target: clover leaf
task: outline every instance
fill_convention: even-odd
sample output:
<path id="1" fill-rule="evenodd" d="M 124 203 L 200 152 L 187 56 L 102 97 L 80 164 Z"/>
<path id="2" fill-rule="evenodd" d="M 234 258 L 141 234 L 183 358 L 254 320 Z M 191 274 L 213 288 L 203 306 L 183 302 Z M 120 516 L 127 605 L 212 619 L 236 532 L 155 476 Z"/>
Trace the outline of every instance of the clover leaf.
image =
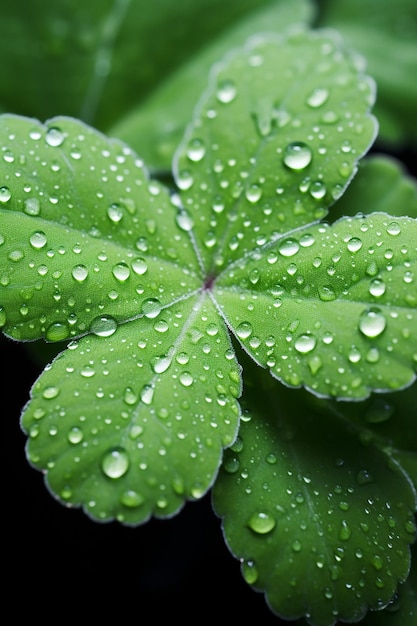
<path id="1" fill-rule="evenodd" d="M 67 506 L 81 506 L 93 519 L 138 525 L 153 517 L 171 517 L 189 500 L 200 498 L 214 485 L 214 509 L 222 517 L 228 546 L 242 560 L 245 580 L 265 591 L 272 610 L 291 619 L 303 616 L 318 626 L 360 619 L 368 608 L 380 609 L 391 602 L 398 584 L 406 580 L 410 565 L 409 546 L 415 539 L 414 443 L 371 432 L 348 413 L 341 400 L 374 400 L 374 393 L 413 389 L 417 366 L 416 224 L 412 191 L 409 211 L 403 211 L 403 185 L 396 185 L 392 195 L 393 211 L 377 203 L 369 213 L 366 192 L 354 179 L 359 161 L 375 139 L 376 122 L 370 112 L 375 96 L 374 82 L 363 73 L 363 61 L 345 49 L 336 32 L 296 32 L 288 35 L 255 37 L 216 65 L 175 157 L 172 189 L 150 178 L 141 158 L 129 147 L 70 117 L 57 117 L 45 122 L 7 114 L 0 116 L 2 155 L 0 163 L 0 321 L 6 336 L 22 341 L 66 342 L 67 348 L 49 364 L 34 385 L 22 416 L 29 462 L 44 472 L 49 489 Z M 344 217 L 338 216 L 338 199 L 349 192 L 353 205 Z M 366 166 L 357 175 L 360 184 L 366 174 Z M 369 176 L 371 186 L 378 184 L 378 176 Z"/>

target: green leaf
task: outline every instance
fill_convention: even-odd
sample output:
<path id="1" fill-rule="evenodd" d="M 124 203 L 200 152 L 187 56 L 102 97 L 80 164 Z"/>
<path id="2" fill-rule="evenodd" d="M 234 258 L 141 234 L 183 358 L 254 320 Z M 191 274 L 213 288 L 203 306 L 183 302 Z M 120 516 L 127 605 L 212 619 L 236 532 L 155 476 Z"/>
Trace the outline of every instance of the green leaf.
<path id="1" fill-rule="evenodd" d="M 378 96 L 375 108 L 375 113 L 381 125 L 379 139 L 395 143 L 411 142 L 417 138 L 415 119 L 415 113 L 417 105 L 417 85 L 415 79 L 417 71 L 417 6 L 415 0 L 400 0 L 394 3 L 389 0 L 339 0 L 335 2 L 329 0 L 320 3 L 319 25 L 335 28 L 341 32 L 347 43 L 366 57 L 368 71 L 376 80 L 378 87 Z"/>
<path id="2" fill-rule="evenodd" d="M 5 110 L 45 119 L 59 113 L 78 117 L 104 130 L 113 124 L 133 106 L 145 97 L 166 76 L 224 29 L 259 5 L 266 4 L 270 0 L 243 0 L 239 2 L 226 3 L 222 0 L 164 0 L 158 3 L 158 8 L 147 0 L 92 0 L 75 3 L 71 0 L 17 0 L 2 7 L 3 36 L 0 43 L 3 61 L 3 78 L 0 88 L 0 99 Z"/>
<path id="3" fill-rule="evenodd" d="M 0 211 L 3 242 L 0 264 L 4 333 L 16 339 L 35 339 L 43 336 L 49 341 L 65 340 L 97 329 L 104 322 L 110 326 L 142 316 L 151 305 L 163 307 L 197 289 L 201 283 L 195 255 L 189 244 L 188 237 L 175 223 L 175 210 L 166 189 L 149 179 L 141 161 L 125 144 L 109 139 L 82 123 L 69 118 L 55 118 L 44 125 L 30 119 L 6 115 L 0 117 L 1 134 L 4 138 L 2 147 Z"/>
<path id="4" fill-rule="evenodd" d="M 225 454 L 224 464 L 213 490 L 213 502 L 216 513 L 221 517 L 226 542 L 233 555 L 240 560 L 244 578 L 254 589 L 264 592 L 270 609 L 281 617 L 292 620 L 304 616 L 314 626 L 329 626 L 337 621 L 359 621 L 368 609 L 379 609 L 391 602 L 399 582 L 404 582 L 409 572 L 410 562 L 409 546 L 416 537 L 413 513 L 416 507 L 416 493 L 405 474 L 377 446 L 361 441 L 361 431 L 346 421 L 322 413 L 309 404 L 310 395 L 274 384 L 266 375 L 248 365 L 242 402 L 244 410 L 238 440 Z"/>
<path id="5" fill-rule="evenodd" d="M 375 137 L 376 123 L 368 111 L 374 100 L 374 83 L 362 74 L 356 58 L 346 53 L 336 35 L 317 31 L 285 37 L 262 37 L 251 40 L 245 49 L 232 53 L 216 69 L 176 157 L 175 172 L 184 205 L 193 218 L 195 236 L 200 245 L 200 255 L 207 272 L 216 272 L 228 263 L 281 234 L 324 217 L 330 204 L 341 194 L 355 172 L 357 161 L 369 147 Z"/>
<path id="6" fill-rule="evenodd" d="M 359 399 L 368 396 L 370 390 L 394 390 L 411 384 L 416 377 L 417 365 L 417 284 L 415 279 L 417 263 L 417 220 L 405 217 L 393 218 L 383 213 L 375 213 L 369 216 L 345 217 L 331 226 L 320 224 L 295 231 L 272 245 L 266 246 L 228 268 L 215 282 L 214 293 L 223 315 L 245 349 L 257 362 L 286 384 L 293 386 L 303 385 L 320 395 Z"/>
<path id="7" fill-rule="evenodd" d="M 22 426 L 29 435 L 28 459 L 37 467 L 47 471 L 47 483 L 60 500 L 69 505 L 82 505 L 86 512 L 96 520 L 107 521 L 115 518 L 127 524 L 143 524 L 152 514 L 158 517 L 173 516 L 188 499 L 200 498 L 212 484 L 222 457 L 223 447 L 230 445 L 236 437 L 239 413 L 236 397 L 240 394 L 240 374 L 225 327 L 219 323 L 217 311 L 209 298 L 201 294 L 185 300 L 157 314 L 121 325 L 111 336 L 89 336 L 72 343 L 44 372 L 34 386 L 22 419 Z"/>
<path id="8" fill-rule="evenodd" d="M 408 175 L 402 163 L 393 158 L 382 155 L 369 155 L 362 159 L 359 165 L 357 174 L 343 195 L 333 206 L 329 215 L 334 220 L 346 215 L 354 215 L 359 212 L 368 214 L 376 211 L 398 216 L 407 215 L 417 219 L 417 183 L 416 179 Z"/>
<path id="9" fill-rule="evenodd" d="M 288 28 L 299 28 L 312 18 L 313 6 L 309 0 L 294 0 L 290 3 L 280 0 L 268 3 L 248 13 L 234 23 L 175 71 L 154 90 L 150 94 L 146 100 L 120 120 L 111 129 L 109 133 L 128 142 L 146 161 L 150 168 L 162 170 L 170 170 L 174 153 L 192 116 L 194 108 L 201 94 L 206 87 L 206 82 L 211 66 L 220 59 L 233 48 L 244 44 L 249 37 L 257 33 L 283 32 Z"/>

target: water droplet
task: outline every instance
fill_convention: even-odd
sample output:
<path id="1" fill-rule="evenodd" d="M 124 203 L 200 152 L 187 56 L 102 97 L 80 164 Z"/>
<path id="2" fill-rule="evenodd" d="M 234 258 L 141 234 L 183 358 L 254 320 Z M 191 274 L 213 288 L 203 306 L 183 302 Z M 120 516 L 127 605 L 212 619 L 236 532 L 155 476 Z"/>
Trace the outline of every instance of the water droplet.
<path id="1" fill-rule="evenodd" d="M 180 229 L 184 231 L 189 231 L 193 228 L 194 224 L 194 222 L 189 212 L 183 209 L 179 211 L 176 215 L 176 222 Z"/>
<path id="2" fill-rule="evenodd" d="M 317 200 L 322 199 L 326 194 L 327 189 L 324 183 L 320 181 L 316 181 L 311 184 L 311 185 L 309 189 L 309 192 L 311 196 Z"/>
<path id="3" fill-rule="evenodd" d="M 359 319 L 359 329 L 366 337 L 370 338 L 374 338 L 379 336 L 384 330 L 386 326 L 386 319 L 380 309 L 371 307 L 362 312 Z"/>
<path id="4" fill-rule="evenodd" d="M 286 166 L 291 169 L 297 171 L 305 169 L 310 163 L 312 159 L 312 153 L 309 147 L 305 143 L 299 142 L 294 142 L 287 145 L 284 151 L 283 161 Z"/>
<path id="5" fill-rule="evenodd" d="M 151 364 L 153 371 L 158 374 L 165 372 L 169 367 L 171 363 L 172 359 L 171 357 L 167 355 L 162 355 L 164 356 L 159 356 L 154 358 Z"/>
<path id="6" fill-rule="evenodd" d="M 374 555 L 371 559 L 371 563 L 376 570 L 379 571 L 383 568 L 383 559 L 378 555 Z"/>
<path id="7" fill-rule="evenodd" d="M 76 265 L 72 270 L 72 275 L 74 279 L 78 282 L 84 282 L 86 279 L 88 275 L 88 270 L 86 266 L 82 265 Z"/>
<path id="8" fill-rule="evenodd" d="M 147 263 L 145 259 L 141 257 L 140 257 L 132 261 L 131 265 L 134 272 L 139 275 L 142 275 L 146 273 L 148 269 Z"/>
<path id="9" fill-rule="evenodd" d="M 401 232 L 401 228 L 398 222 L 392 221 L 387 227 L 387 233 L 391 235 L 396 236 L 400 234 Z"/>
<path id="10" fill-rule="evenodd" d="M 68 441 L 74 445 L 80 443 L 83 439 L 83 434 L 82 430 L 78 427 L 72 427 L 68 434 Z"/>
<path id="11" fill-rule="evenodd" d="M 121 262 L 121 263 L 116 264 L 112 269 L 112 273 L 115 278 L 120 282 L 124 282 L 129 278 L 130 274 L 130 269 L 126 263 Z"/>
<path id="12" fill-rule="evenodd" d="M 363 485 L 374 482 L 374 478 L 373 478 L 372 474 L 365 469 L 361 469 L 357 474 L 356 477 L 356 481 L 359 485 Z"/>
<path id="13" fill-rule="evenodd" d="M 146 317 L 151 319 L 157 317 L 160 312 L 162 307 L 161 303 L 158 299 L 154 298 L 148 298 L 143 301 L 142 306 L 142 312 Z"/>
<path id="14" fill-rule="evenodd" d="M 205 155 L 206 150 L 203 141 L 199 139 L 195 138 L 189 142 L 187 151 L 187 155 L 190 160 L 194 162 L 198 162 L 202 160 Z"/>
<path id="15" fill-rule="evenodd" d="M 32 216 L 36 216 L 40 214 L 40 203 L 38 199 L 36 198 L 27 198 L 24 202 L 24 212 L 28 215 Z"/>
<path id="16" fill-rule="evenodd" d="M 299 244 L 297 240 L 289 238 L 281 242 L 278 247 L 278 251 L 282 256 L 286 257 L 290 257 L 295 255 L 299 250 Z"/>
<path id="17" fill-rule="evenodd" d="M 248 201 L 253 204 L 259 201 L 262 196 L 262 188 L 257 184 L 252 184 L 247 189 L 245 194 Z"/>
<path id="18" fill-rule="evenodd" d="M 59 388 L 58 388 L 54 386 L 48 386 L 43 390 L 42 394 L 43 398 L 48 399 L 53 399 L 58 396 L 59 392 Z"/>
<path id="19" fill-rule="evenodd" d="M 307 333 L 299 336 L 296 340 L 294 344 L 295 349 L 301 354 L 305 354 L 311 352 L 315 348 L 316 344 L 316 338 L 312 335 Z"/>
<path id="20" fill-rule="evenodd" d="M 44 232 L 40 231 L 38 231 L 33 233 L 30 237 L 29 241 L 33 248 L 37 249 L 41 249 L 45 246 L 47 242 L 47 238 Z"/>
<path id="21" fill-rule="evenodd" d="M 329 96 L 329 91 L 324 88 L 316 88 L 309 96 L 307 99 L 307 105 L 312 108 L 318 108 L 322 106 L 327 100 Z"/>
<path id="22" fill-rule="evenodd" d="M 221 81 L 218 86 L 217 95 L 217 99 L 222 103 L 226 104 L 232 102 L 235 98 L 237 94 L 237 90 L 235 85 L 232 80 L 227 79 Z"/>
<path id="23" fill-rule="evenodd" d="M 68 324 L 64 323 L 57 322 L 52 324 L 46 329 L 45 334 L 45 340 L 53 342 L 58 341 L 62 341 L 68 338 L 69 334 L 69 329 Z"/>
<path id="24" fill-rule="evenodd" d="M 181 384 L 186 387 L 190 387 L 193 384 L 194 380 L 193 376 L 188 372 L 186 371 L 180 374 L 179 379 Z"/>
<path id="25" fill-rule="evenodd" d="M 318 290 L 319 298 L 323 301 L 330 301 L 335 300 L 336 296 L 336 294 L 332 288 L 328 286 L 320 286 Z"/>
<path id="26" fill-rule="evenodd" d="M 239 338 L 241 339 L 245 339 L 249 337 L 252 333 L 253 329 L 252 330 L 252 325 L 248 322 L 241 322 L 236 329 L 236 333 Z"/>
<path id="27" fill-rule="evenodd" d="M 129 465 L 129 458 L 126 451 L 122 448 L 113 448 L 105 454 L 102 460 L 101 466 L 104 474 L 108 477 L 113 479 L 117 479 L 121 477 L 128 471 Z"/>
<path id="28" fill-rule="evenodd" d="M 367 408 L 364 415 L 365 420 L 369 423 L 379 423 L 384 422 L 390 418 L 395 412 L 395 407 L 384 399 L 378 397 L 374 397 Z"/>
<path id="29" fill-rule="evenodd" d="M 154 392 L 154 387 L 151 386 L 153 385 L 144 385 L 141 390 L 140 395 L 141 400 L 144 404 L 149 405 L 151 405 L 153 400 Z"/>
<path id="30" fill-rule="evenodd" d="M 145 500 L 143 496 L 134 490 L 128 489 L 122 493 L 120 499 L 120 503 L 124 506 L 128 508 L 135 508 L 141 506 Z"/>
<path id="31" fill-rule="evenodd" d="M 98 336 L 102 337 L 106 337 L 110 336 L 114 334 L 117 328 L 117 322 L 113 317 L 109 316 L 98 316 L 91 321 L 90 328 L 90 332 Z"/>
<path id="32" fill-rule="evenodd" d="M 126 387 L 124 391 L 123 398 L 123 400 L 127 405 L 132 406 L 138 403 L 138 395 L 132 387 Z"/>
<path id="33" fill-rule="evenodd" d="M 386 290 L 386 286 L 383 280 L 379 279 L 373 279 L 370 284 L 369 288 L 369 292 L 372 296 L 376 297 L 380 297 L 384 294 Z"/>
<path id="34" fill-rule="evenodd" d="M 12 195 L 8 187 L 3 186 L 1 187 L 0 188 L 0 202 L 5 203 L 9 201 Z"/>
<path id="35" fill-rule="evenodd" d="M 256 533 L 259 534 L 266 534 L 270 532 L 275 528 L 276 524 L 276 520 L 271 514 L 264 512 L 256 512 L 252 514 L 247 523 L 248 527 Z"/>
<path id="36" fill-rule="evenodd" d="M 124 213 L 123 208 L 118 204 L 114 203 L 109 206 L 107 210 L 107 214 L 110 220 L 114 223 L 119 223 L 122 219 L 124 215 Z"/>
<path id="37" fill-rule="evenodd" d="M 56 147 L 60 146 L 64 142 L 65 136 L 63 132 L 59 128 L 55 127 L 50 127 L 46 133 L 45 139 L 47 144 L 52 147 Z"/>
<path id="38" fill-rule="evenodd" d="M 354 253 L 360 250 L 363 244 L 362 240 L 358 238 L 354 237 L 353 237 L 347 242 L 347 247 L 349 251 Z"/>
<path id="39" fill-rule="evenodd" d="M 255 584 L 258 579 L 259 574 L 254 562 L 253 560 L 242 561 L 242 568 L 241 566 L 242 575 L 247 584 Z"/>
<path id="40" fill-rule="evenodd" d="M 178 174 L 176 181 L 179 188 L 179 189 L 184 190 L 184 191 L 190 189 L 194 182 L 193 176 L 189 170 L 181 170 Z"/>

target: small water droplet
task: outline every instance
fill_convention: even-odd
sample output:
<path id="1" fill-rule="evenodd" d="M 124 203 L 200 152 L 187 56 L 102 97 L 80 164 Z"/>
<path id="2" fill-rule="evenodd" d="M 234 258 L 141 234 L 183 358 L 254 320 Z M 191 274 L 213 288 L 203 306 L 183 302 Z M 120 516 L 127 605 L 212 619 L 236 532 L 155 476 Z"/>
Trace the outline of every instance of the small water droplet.
<path id="1" fill-rule="evenodd" d="M 117 322 L 113 317 L 109 316 L 98 316 L 91 321 L 90 328 L 90 332 L 98 336 L 103 337 L 107 337 L 112 335 L 116 332 L 117 326 Z"/>
<path id="2" fill-rule="evenodd" d="M 181 209 L 176 215 L 176 222 L 180 229 L 184 231 L 189 231 L 193 228 L 194 224 L 194 222 L 189 212 L 184 209 Z"/>
<path id="3" fill-rule="evenodd" d="M 318 290 L 319 298 L 323 301 L 330 301 L 335 300 L 336 296 L 336 294 L 332 288 L 328 286 L 320 286 Z"/>
<path id="4" fill-rule="evenodd" d="M 120 503 L 124 506 L 128 508 L 136 508 L 140 506 L 144 503 L 145 499 L 141 494 L 131 489 L 128 489 L 122 493 L 120 499 Z"/>
<path id="5" fill-rule="evenodd" d="M 129 470 L 129 458 L 125 449 L 121 448 L 113 448 L 106 453 L 102 460 L 101 466 L 104 474 L 108 477 L 113 479 L 117 479 L 123 476 Z"/>
<path id="6" fill-rule="evenodd" d="M 266 534 L 270 532 L 275 528 L 276 524 L 276 519 L 270 514 L 266 512 L 254 512 L 250 517 L 247 523 L 248 527 L 256 533 L 259 534 Z"/>
<path id="7" fill-rule="evenodd" d="M 362 312 L 359 319 L 359 329 L 366 337 L 370 338 L 374 338 L 379 336 L 385 330 L 386 326 L 386 319 L 381 310 L 376 308 L 371 307 Z"/>
<path id="8" fill-rule="evenodd" d="M 38 199 L 36 198 L 27 198 L 24 202 L 24 211 L 27 215 L 34 216 L 38 216 L 40 213 L 40 203 Z"/>
<path id="9" fill-rule="evenodd" d="M 162 355 L 164 356 L 159 356 L 154 358 L 151 364 L 152 368 L 155 373 L 160 374 L 166 371 L 169 367 L 171 363 L 172 359 L 171 357 L 167 355 Z"/>
<path id="10" fill-rule="evenodd" d="M 252 184 L 247 189 L 245 194 L 248 201 L 253 204 L 257 203 L 261 198 L 262 196 L 262 189 L 260 185 L 256 184 Z"/>
<path id="11" fill-rule="evenodd" d="M 112 269 L 112 273 L 115 278 L 120 282 L 124 282 L 129 278 L 130 274 L 130 269 L 126 263 L 121 262 L 121 263 L 116 264 Z"/>
<path id="12" fill-rule="evenodd" d="M 80 443 L 83 439 L 84 436 L 82 430 L 78 427 L 75 427 L 71 428 L 68 434 L 68 441 L 74 445 Z"/>
<path id="13" fill-rule="evenodd" d="M 86 266 L 79 264 L 81 265 L 76 265 L 72 270 L 72 275 L 75 280 L 80 283 L 85 281 L 88 275 L 88 270 Z"/>
<path id="14" fill-rule="evenodd" d="M 8 202 L 11 198 L 11 192 L 8 187 L 4 186 L 3 186 L 1 187 L 0 188 L 0 202 L 4 203 Z"/>
<path id="15" fill-rule="evenodd" d="M 400 234 L 401 232 L 401 228 L 398 222 L 392 221 L 387 227 L 387 233 L 393 236 L 396 236 Z"/>
<path id="16" fill-rule="evenodd" d="M 299 250 L 299 245 L 298 241 L 292 238 L 288 238 L 281 242 L 278 247 L 278 251 L 282 256 L 286 257 L 290 257 L 295 255 Z"/>
<path id="17" fill-rule="evenodd" d="M 252 334 L 253 328 L 252 330 L 252 325 L 248 322 L 241 322 L 236 329 L 236 333 L 239 338 L 242 339 L 246 339 Z"/>
<path id="18" fill-rule="evenodd" d="M 119 204 L 115 203 L 114 203 L 109 206 L 107 210 L 107 214 L 112 223 L 118 224 L 123 218 L 124 214 L 124 210 L 123 209 Z"/>
<path id="19" fill-rule="evenodd" d="M 52 342 L 59 341 L 63 341 L 69 337 L 69 328 L 67 324 L 63 323 L 57 322 L 52 324 L 46 329 L 45 334 L 45 339 Z"/>
<path id="20" fill-rule="evenodd" d="M 383 280 L 381 279 L 373 279 L 370 284 L 369 288 L 369 292 L 372 296 L 376 297 L 380 297 L 384 294 L 386 290 L 386 286 Z"/>
<path id="21" fill-rule="evenodd" d="M 40 249 L 44 247 L 45 246 L 47 242 L 47 238 L 45 233 L 41 231 L 36 231 L 31 235 L 29 240 L 32 247 L 36 249 Z"/>
<path id="22" fill-rule="evenodd" d="M 42 394 L 43 398 L 48 399 L 53 399 L 59 395 L 59 388 L 54 386 L 48 386 L 43 390 Z"/>
<path id="23" fill-rule="evenodd" d="M 307 105 L 312 108 L 318 108 L 322 106 L 327 100 L 329 96 L 329 91 L 324 88 L 316 88 L 312 92 L 307 99 Z"/>
<path id="24" fill-rule="evenodd" d="M 180 189 L 184 191 L 190 189 L 194 182 L 193 176 L 189 170 L 182 170 L 178 173 L 176 181 L 179 188 Z"/>
<path id="25" fill-rule="evenodd" d="M 358 251 L 362 248 L 363 243 L 362 240 L 356 237 L 352 237 L 347 243 L 347 247 L 349 251 L 354 253 Z"/>
<path id="26" fill-rule="evenodd" d="M 151 385 L 144 385 L 141 390 L 140 395 L 141 400 L 144 404 L 148 405 L 151 405 L 153 400 L 154 392 L 154 387 Z"/>
<path id="27" fill-rule="evenodd" d="M 217 93 L 217 98 L 221 103 L 226 104 L 232 102 L 235 98 L 237 94 L 237 90 L 235 85 L 233 81 L 229 79 L 225 79 L 220 82 L 218 86 Z"/>
<path id="28" fill-rule="evenodd" d="M 254 585 L 258 579 L 259 574 L 255 564 L 253 560 L 243 561 L 241 567 L 242 575 L 247 584 Z"/>
<path id="29" fill-rule="evenodd" d="M 161 310 L 162 306 L 160 301 L 156 298 L 148 298 L 143 301 L 142 306 L 142 312 L 146 317 L 150 319 L 154 318 L 158 316 Z"/>
<path id="30" fill-rule="evenodd" d="M 132 387 L 129 386 L 125 388 L 123 396 L 123 400 L 127 405 L 132 406 L 137 404 L 138 400 L 138 395 Z"/>
<path id="31" fill-rule="evenodd" d="M 134 272 L 139 275 L 142 275 L 146 273 L 148 269 L 147 263 L 145 259 L 141 257 L 140 257 L 132 261 L 131 265 Z"/>
<path id="32" fill-rule="evenodd" d="M 307 333 L 299 336 L 296 340 L 294 344 L 295 349 L 301 354 L 306 354 L 310 352 L 315 348 L 316 344 L 316 339 L 312 334 Z"/>
<path id="33" fill-rule="evenodd" d="M 310 148 L 305 143 L 301 142 L 294 142 L 287 145 L 284 151 L 283 158 L 283 162 L 289 169 L 297 171 L 305 169 L 311 162 L 312 158 L 312 153 Z"/>
<path id="34" fill-rule="evenodd" d="M 65 136 L 63 132 L 59 128 L 55 127 L 50 127 L 47 131 L 45 137 L 46 142 L 49 146 L 54 147 L 59 147 L 64 142 Z"/>
<path id="35" fill-rule="evenodd" d="M 197 138 L 193 138 L 188 144 L 187 155 L 190 160 L 194 162 L 199 162 L 204 158 L 206 150 L 205 146 L 203 141 Z"/>
<path id="36" fill-rule="evenodd" d="M 194 380 L 193 376 L 187 371 L 180 373 L 179 379 L 181 384 L 186 387 L 190 387 L 193 384 Z"/>
<path id="37" fill-rule="evenodd" d="M 372 475 L 368 470 L 364 469 L 362 469 L 357 473 L 356 477 L 356 481 L 359 485 L 363 485 L 374 482 L 374 479 Z"/>

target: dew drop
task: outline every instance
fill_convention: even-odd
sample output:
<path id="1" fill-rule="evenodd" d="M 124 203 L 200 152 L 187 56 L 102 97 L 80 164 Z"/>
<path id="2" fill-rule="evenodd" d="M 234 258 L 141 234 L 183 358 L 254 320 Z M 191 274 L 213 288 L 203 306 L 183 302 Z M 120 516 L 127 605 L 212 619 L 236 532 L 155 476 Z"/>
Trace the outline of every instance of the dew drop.
<path id="1" fill-rule="evenodd" d="M 294 142 L 287 145 L 284 151 L 283 158 L 283 162 L 289 169 L 297 171 L 305 169 L 311 162 L 312 158 L 312 153 L 309 147 L 305 143 L 299 142 Z"/>
<path id="2" fill-rule="evenodd" d="M 107 210 L 107 214 L 112 223 L 118 224 L 122 219 L 124 215 L 124 213 L 123 208 L 118 204 L 114 203 L 109 206 Z"/>
<path id="3" fill-rule="evenodd" d="M 164 372 L 168 369 L 170 365 L 172 360 L 170 356 L 164 355 L 163 356 L 159 356 L 154 358 L 151 365 L 154 372 L 158 374 L 160 374 Z"/>
<path id="4" fill-rule="evenodd" d="M 301 354 L 306 354 L 310 352 L 315 348 L 316 344 L 316 338 L 312 335 L 307 333 L 299 336 L 296 340 L 294 344 L 295 349 Z"/>
<path id="5" fill-rule="evenodd" d="M 380 297 L 384 294 L 386 290 L 386 286 L 383 280 L 379 279 L 373 279 L 370 284 L 369 288 L 369 292 L 372 296 L 376 297 Z"/>
<path id="6" fill-rule="evenodd" d="M 180 189 L 184 191 L 190 189 L 194 182 L 194 180 L 190 171 L 188 170 L 182 170 L 178 173 L 177 180 L 177 184 L 179 188 Z"/>
<path id="7" fill-rule="evenodd" d="M 354 253 L 360 250 L 363 244 L 362 240 L 358 238 L 354 237 L 353 237 L 347 242 L 347 247 L 349 251 Z"/>
<path id="8" fill-rule="evenodd" d="M 278 247 L 278 251 L 282 256 L 286 257 L 290 257 L 295 255 L 299 250 L 299 245 L 296 239 L 289 238 L 281 242 Z"/>
<path id="9" fill-rule="evenodd" d="M 145 500 L 143 496 L 139 493 L 133 490 L 129 489 L 122 493 L 120 499 L 120 503 L 127 508 L 136 508 L 142 505 Z"/>
<path id="10" fill-rule="evenodd" d="M 153 400 L 154 392 L 154 387 L 151 386 L 153 385 L 144 385 L 142 389 L 141 388 L 140 397 L 142 402 L 147 405 L 151 405 Z"/>
<path id="11" fill-rule="evenodd" d="M 27 215 L 34 216 L 38 216 L 40 213 L 40 203 L 38 199 L 36 198 L 27 198 L 24 202 L 24 211 Z"/>
<path id="12" fill-rule="evenodd" d="M 108 477 L 113 479 L 117 479 L 121 477 L 128 471 L 129 465 L 129 458 L 126 451 L 122 448 L 113 448 L 107 452 L 104 456 L 102 460 L 101 466 L 104 474 Z"/>
<path id="13" fill-rule="evenodd" d="M 134 272 L 139 275 L 142 275 L 146 273 L 148 269 L 148 267 L 145 259 L 141 257 L 138 258 L 131 262 L 131 264 Z"/>
<path id="14" fill-rule="evenodd" d="M 326 194 L 327 189 L 324 183 L 320 181 L 316 181 L 311 184 L 311 185 L 309 189 L 309 192 L 311 196 L 317 200 L 319 200 L 323 198 Z"/>
<path id="15" fill-rule="evenodd" d="M 57 322 L 52 324 L 46 329 L 45 334 L 45 340 L 53 342 L 58 341 L 62 341 L 68 338 L 69 334 L 69 330 L 68 325 L 64 323 Z"/>
<path id="16" fill-rule="evenodd" d="M 56 147 L 60 146 L 64 142 L 65 136 L 63 132 L 59 128 L 55 127 L 50 127 L 47 131 L 45 138 L 47 144 L 52 147 Z"/>
<path id="17" fill-rule="evenodd" d="M 375 396 L 367 408 L 364 415 L 365 420 L 369 423 L 380 423 L 384 422 L 390 418 L 395 413 L 395 408 L 392 404 L 381 398 Z"/>
<path id="18" fill-rule="evenodd" d="M 226 104 L 232 102 L 235 98 L 237 94 L 237 90 L 235 85 L 232 80 L 227 79 L 220 82 L 218 86 L 217 93 L 217 98 L 221 103 Z"/>
<path id="19" fill-rule="evenodd" d="M 0 187 L 0 202 L 5 203 L 9 201 L 12 195 L 8 187 L 4 186 Z"/>
<path id="20" fill-rule="evenodd" d="M 180 229 L 184 231 L 189 231 L 193 228 L 194 224 L 194 222 L 189 212 L 183 209 L 179 211 L 176 215 L 176 222 Z"/>
<path id="21" fill-rule="evenodd" d="M 91 321 L 90 328 L 90 332 L 98 336 L 102 337 L 106 337 L 110 336 L 114 334 L 117 328 L 117 322 L 113 317 L 109 316 L 98 316 Z"/>
<path id="22" fill-rule="evenodd" d="M 44 247 L 45 246 L 47 242 L 47 238 L 44 232 L 40 231 L 37 231 L 32 234 L 29 239 L 31 246 L 36 249 L 40 249 Z"/>
<path id="23" fill-rule="evenodd" d="M 185 387 L 189 387 L 193 384 L 194 380 L 193 376 L 187 371 L 180 373 L 179 379 L 181 384 Z"/>
<path id="24" fill-rule="evenodd" d="M 386 326 L 386 319 L 380 309 L 371 307 L 362 312 L 359 319 L 359 329 L 365 336 L 369 338 L 373 338 L 377 337 L 385 330 Z"/>
<path id="25" fill-rule="evenodd" d="M 336 296 L 336 294 L 332 288 L 328 286 L 320 286 L 318 290 L 319 298 L 323 301 L 330 301 L 335 300 Z"/>
<path id="26" fill-rule="evenodd" d="M 242 570 L 242 575 L 247 584 L 251 585 L 255 584 L 258 579 L 259 574 L 255 564 L 253 560 L 242 561 L 241 572 Z"/>
<path id="27" fill-rule="evenodd" d="M 126 263 L 121 262 L 121 263 L 116 264 L 112 269 L 112 273 L 115 278 L 120 282 L 124 282 L 129 278 L 130 274 L 130 269 Z"/>
<path id="28" fill-rule="evenodd" d="M 156 298 L 148 298 L 143 301 L 142 306 L 142 312 L 146 317 L 150 319 L 154 318 L 158 316 L 161 310 L 162 306 L 160 301 Z"/>
<path id="29" fill-rule="evenodd" d="M 197 138 L 194 138 L 189 142 L 187 151 L 187 155 L 190 160 L 194 162 L 199 162 L 204 158 L 206 150 L 203 141 Z"/>
<path id="30" fill-rule="evenodd" d="M 396 236 L 400 234 L 401 232 L 401 228 L 398 222 L 392 221 L 387 227 L 387 232 L 389 235 Z"/>
<path id="31" fill-rule="evenodd" d="M 253 531 L 258 534 L 266 534 L 270 532 L 275 528 L 276 524 L 276 520 L 271 514 L 264 512 L 254 512 L 250 517 L 247 523 L 248 527 Z"/>
<path id="32" fill-rule="evenodd" d="M 86 266 L 82 265 L 77 265 L 72 269 L 72 273 L 71 271 L 73 277 L 77 282 L 81 283 L 85 281 L 88 275 L 88 270 Z"/>
<path id="33" fill-rule="evenodd" d="M 77 444 L 80 443 L 83 439 L 83 434 L 82 430 L 78 427 L 72 427 L 68 434 L 68 441 L 73 444 Z"/>
<path id="34" fill-rule="evenodd" d="M 262 196 L 262 188 L 257 184 L 254 184 L 250 185 L 245 194 L 248 201 L 253 204 L 257 203 L 261 198 Z"/>
<path id="35" fill-rule="evenodd" d="M 365 469 L 361 469 L 357 474 L 356 477 L 356 481 L 359 485 L 363 485 L 374 482 L 374 478 L 373 478 L 372 474 Z"/>
<path id="36" fill-rule="evenodd" d="M 124 391 L 123 398 L 123 400 L 127 405 L 132 406 L 137 404 L 138 400 L 138 395 L 134 390 L 132 387 L 126 387 Z"/>
<path id="37" fill-rule="evenodd" d="M 48 399 L 53 399 L 58 396 L 59 392 L 59 388 L 58 388 L 54 386 L 48 386 L 43 390 L 42 394 L 43 398 Z"/>
<path id="38" fill-rule="evenodd" d="M 318 108 L 322 106 L 327 100 L 329 96 L 329 91 L 324 88 L 316 88 L 309 96 L 307 99 L 307 105 L 312 108 Z"/>
<path id="39" fill-rule="evenodd" d="M 246 339 L 252 334 L 253 328 L 252 330 L 252 325 L 248 322 L 241 322 L 236 329 L 236 333 L 239 338 L 242 339 Z"/>

